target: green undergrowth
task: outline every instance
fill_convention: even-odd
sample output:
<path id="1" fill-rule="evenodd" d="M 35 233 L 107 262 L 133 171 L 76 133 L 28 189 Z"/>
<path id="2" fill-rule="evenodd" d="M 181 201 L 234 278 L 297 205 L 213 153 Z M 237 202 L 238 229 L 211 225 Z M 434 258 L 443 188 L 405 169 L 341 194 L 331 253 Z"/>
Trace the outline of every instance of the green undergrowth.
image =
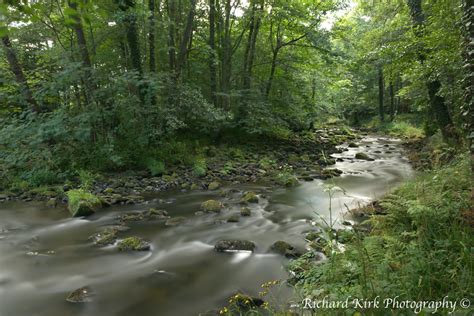
<path id="1" fill-rule="evenodd" d="M 458 159 L 433 171 L 420 173 L 415 179 L 409 181 L 380 201 L 386 215 L 374 215 L 368 221 L 372 230 L 369 234 L 355 233 L 353 238 L 346 246 L 346 251 L 332 254 L 325 262 L 317 264 L 310 253 L 291 263 L 290 269 L 296 272 L 296 287 L 304 297 L 321 298 L 327 297 L 333 300 L 345 300 L 349 295 L 355 298 L 373 299 L 378 296 L 382 299 L 397 297 L 401 300 L 419 301 L 424 300 L 439 300 L 446 296 L 451 300 L 472 299 L 474 286 L 474 242 L 472 226 L 467 223 L 465 214 L 472 208 L 471 201 L 472 177 L 468 155 L 461 155 Z M 458 315 L 467 315 L 473 311 L 459 308 Z M 355 310 L 348 309 L 339 315 L 351 315 Z M 414 311 L 405 311 L 405 315 L 411 315 Z M 433 311 L 426 309 L 427 313 Z"/>
<path id="2" fill-rule="evenodd" d="M 393 121 L 387 121 L 381 123 L 379 117 L 375 117 L 367 123 L 367 127 L 376 129 L 389 135 L 409 139 L 422 139 L 425 135 L 424 129 L 421 127 L 423 123 L 422 123 L 419 115 L 403 114 L 395 117 Z"/>

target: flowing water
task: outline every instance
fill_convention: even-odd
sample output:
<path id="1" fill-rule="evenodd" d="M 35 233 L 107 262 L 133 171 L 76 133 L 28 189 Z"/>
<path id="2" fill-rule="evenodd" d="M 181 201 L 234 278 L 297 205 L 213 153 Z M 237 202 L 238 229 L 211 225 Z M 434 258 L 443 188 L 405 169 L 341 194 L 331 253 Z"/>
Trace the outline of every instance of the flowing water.
<path id="1" fill-rule="evenodd" d="M 357 147 L 332 156 L 345 159 L 332 166 L 343 171 L 343 176 L 324 181 L 317 180 L 287 189 L 254 184 L 226 187 L 241 190 L 254 190 L 260 193 L 260 203 L 252 206 L 252 215 L 234 223 L 219 221 L 239 212 L 238 194 L 231 194 L 224 198 L 217 192 L 202 191 L 184 192 L 166 192 L 150 198 L 147 205 L 115 206 L 103 210 L 89 218 L 71 218 L 64 208 L 51 209 L 38 202 L 7 202 L 0 205 L 0 316 L 127 315 L 175 315 L 180 316 L 195 315 L 224 306 L 228 297 L 238 291 L 257 296 L 261 283 L 289 277 L 284 267 L 289 260 L 268 251 L 272 243 L 278 240 L 284 240 L 300 248 L 305 248 L 304 232 L 312 229 L 310 218 L 331 219 L 340 223 L 345 217 L 346 206 L 353 207 L 379 197 L 411 176 L 413 172 L 397 139 L 365 137 Z M 102 248 L 95 247 L 88 237 L 106 227 L 117 223 L 117 215 L 132 210 L 144 210 L 150 207 L 165 209 L 173 216 L 185 216 L 189 220 L 178 227 L 165 227 L 162 221 L 143 221 L 130 224 L 131 229 L 120 236 L 140 236 L 152 243 L 151 251 L 126 253 L 120 252 L 113 246 Z M 220 239 L 240 239 L 253 241 L 257 246 L 255 253 L 216 253 L 212 246 Z M 96 293 L 92 302 L 80 304 L 67 303 L 65 299 L 71 291 L 88 284 Z M 224 200 L 226 207 L 221 214 L 194 215 L 201 203 L 210 198 Z M 276 288 L 277 304 L 286 304 L 293 293 L 287 285 Z M 376 161 L 365 161 L 352 159 L 359 150 L 368 153 Z M 345 191 L 334 191 L 330 211 L 327 185 L 336 185 Z"/>

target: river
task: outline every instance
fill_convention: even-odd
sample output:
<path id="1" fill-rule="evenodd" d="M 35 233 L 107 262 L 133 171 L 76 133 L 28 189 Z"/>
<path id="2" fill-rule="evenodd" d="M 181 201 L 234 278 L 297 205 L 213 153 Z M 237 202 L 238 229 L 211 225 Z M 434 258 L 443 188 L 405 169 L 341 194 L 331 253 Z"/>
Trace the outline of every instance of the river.
<path id="1" fill-rule="evenodd" d="M 221 221 L 240 211 L 239 192 L 224 197 L 217 191 L 165 192 L 149 198 L 145 205 L 126 205 L 107 208 L 88 218 L 71 218 L 65 208 L 48 208 L 42 202 L 7 202 L 0 204 L 0 316 L 51 316 L 78 315 L 123 316 L 136 315 L 185 316 L 214 311 L 225 305 L 228 297 L 238 291 L 257 296 L 262 283 L 272 280 L 283 280 L 289 277 L 285 269 L 288 259 L 268 251 L 276 240 L 284 240 L 297 247 L 305 248 L 304 232 L 312 229 L 311 220 L 332 219 L 338 225 L 345 219 L 351 220 L 345 213 L 346 207 L 353 207 L 381 196 L 413 175 L 413 171 L 404 153 L 399 140 L 375 136 L 366 136 L 359 142 L 360 148 L 350 148 L 332 157 L 341 158 L 333 167 L 342 170 L 343 174 L 336 178 L 306 182 L 292 188 L 276 188 L 263 184 L 232 185 L 223 189 L 252 190 L 260 195 L 259 204 L 251 204 L 251 217 L 241 217 L 237 224 Z M 151 207 L 167 210 L 171 216 L 186 216 L 188 221 L 178 227 L 165 227 L 162 221 L 145 221 L 130 223 L 131 229 L 120 236 L 140 236 L 151 243 L 151 251 L 139 252 L 118 252 L 115 246 L 98 248 L 87 238 L 107 226 L 116 224 L 119 215 L 132 210 L 145 210 Z M 212 247 L 219 239 L 243 239 L 252 241 L 258 246 L 253 253 L 216 253 Z M 68 303 L 65 299 L 71 291 L 88 284 L 96 293 L 92 302 L 80 304 Z M 223 201 L 227 207 L 219 214 L 194 215 L 201 203 L 209 198 Z M 287 305 L 293 294 L 291 288 L 284 284 L 274 288 L 274 304 Z M 336 185 L 345 191 L 335 191 L 329 210 L 328 185 Z M 359 151 L 365 151 L 374 161 L 357 160 L 352 157 Z"/>

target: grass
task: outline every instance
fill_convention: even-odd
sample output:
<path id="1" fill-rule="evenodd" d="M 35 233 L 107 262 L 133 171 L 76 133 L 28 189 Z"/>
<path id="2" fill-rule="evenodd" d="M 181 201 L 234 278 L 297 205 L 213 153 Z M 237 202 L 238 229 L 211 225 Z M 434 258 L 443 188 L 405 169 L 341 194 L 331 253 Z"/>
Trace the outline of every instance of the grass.
<path id="1" fill-rule="evenodd" d="M 382 123 L 378 117 L 375 117 L 366 125 L 370 128 L 375 128 L 388 134 L 392 136 L 410 139 L 422 139 L 425 135 L 424 129 L 420 127 L 421 123 L 418 115 L 404 114 L 398 116 L 391 122 L 386 121 Z"/>
<path id="2" fill-rule="evenodd" d="M 346 245 L 346 251 L 334 255 L 321 264 L 315 264 L 311 252 L 291 264 L 290 269 L 296 272 L 297 288 L 305 297 L 322 298 L 328 296 L 332 299 L 344 299 L 348 296 L 371 299 L 377 297 L 386 298 L 398 296 L 402 299 L 419 301 L 424 300 L 439 300 L 446 296 L 451 299 L 472 298 L 472 290 L 474 286 L 474 260 L 472 252 L 474 248 L 473 228 L 466 222 L 464 214 L 472 209 L 471 199 L 472 178 L 469 161 L 469 157 L 466 155 L 449 164 L 432 171 L 422 173 L 415 179 L 404 184 L 393 193 L 380 201 L 387 215 L 373 215 L 369 221 L 372 231 L 367 235 L 355 232 L 353 237 Z"/>

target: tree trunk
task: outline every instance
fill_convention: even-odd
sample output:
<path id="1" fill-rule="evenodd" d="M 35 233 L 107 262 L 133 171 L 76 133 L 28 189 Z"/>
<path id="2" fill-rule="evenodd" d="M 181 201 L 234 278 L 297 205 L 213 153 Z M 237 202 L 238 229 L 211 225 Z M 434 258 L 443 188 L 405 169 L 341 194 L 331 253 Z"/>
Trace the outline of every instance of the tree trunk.
<path id="1" fill-rule="evenodd" d="M 439 80 L 435 79 L 435 80 L 427 78 L 426 84 L 428 89 L 430 108 L 434 114 L 437 124 L 440 129 L 445 141 L 458 143 L 460 141 L 456 131 L 444 97 L 438 94 L 442 85 Z M 421 0 L 407 0 L 413 22 L 415 35 L 420 39 L 420 46 L 418 50 L 418 60 L 423 64 L 426 59 L 426 50 L 423 44 L 423 37 L 425 21 L 425 17 L 422 8 L 422 4 Z"/>
<path id="2" fill-rule="evenodd" d="M 280 48 L 278 45 L 274 50 L 272 55 L 272 59 L 270 73 L 269 78 L 267 84 L 265 96 L 266 96 L 267 99 L 269 97 L 273 81 L 276 68 L 277 58 Z"/>
<path id="3" fill-rule="evenodd" d="M 390 103 L 390 121 L 393 121 L 395 116 L 395 111 L 394 94 L 394 88 L 393 81 L 391 80 L 389 85 Z"/>
<path id="4" fill-rule="evenodd" d="M 149 0 L 149 9 L 150 13 L 149 20 L 149 32 L 148 36 L 149 48 L 149 70 L 152 74 L 156 72 L 156 67 L 155 46 L 155 0 Z"/>
<path id="5" fill-rule="evenodd" d="M 231 39 L 230 20 L 231 10 L 231 0 L 225 0 L 225 4 L 224 33 L 222 55 L 222 64 L 221 85 L 221 89 L 224 95 L 223 98 L 223 108 L 230 109 L 230 82 L 232 70 L 232 62 L 231 58 L 232 54 Z"/>
<path id="6" fill-rule="evenodd" d="M 133 68 L 141 75 L 142 74 L 141 57 L 137 27 L 137 20 L 135 12 L 131 11 L 135 8 L 135 0 L 127 0 L 121 1 L 115 0 L 119 2 L 119 8 L 124 12 L 125 16 L 123 20 L 125 25 L 126 31 L 126 35 L 129 48 L 130 52 L 130 56 Z"/>
<path id="7" fill-rule="evenodd" d="M 191 0 L 191 6 L 188 13 L 185 27 L 183 35 L 181 41 L 178 54 L 177 61 L 177 77 L 179 78 L 183 67 L 185 63 L 188 50 L 188 45 L 192 35 L 194 19 L 197 0 Z"/>
<path id="8" fill-rule="evenodd" d="M 168 49 L 169 65 L 169 69 L 172 74 L 176 71 L 176 42 L 175 38 L 176 28 L 176 9 L 175 0 L 167 0 L 169 22 L 168 33 Z"/>
<path id="9" fill-rule="evenodd" d="M 464 104 L 462 108 L 464 114 L 465 113 L 467 129 L 466 130 L 470 133 L 468 136 L 471 159 L 471 170 L 474 174 L 474 133 L 472 124 L 474 120 L 474 106 L 473 102 L 474 88 L 474 65 L 473 61 L 474 49 L 474 0 L 464 0 L 463 7 L 464 15 L 463 13 L 464 36 L 465 40 L 464 47 L 464 67 L 465 71 L 464 84 Z M 471 202 L 474 202 L 474 187 L 471 191 Z M 472 215 L 472 207 L 471 209 L 471 217 Z"/>
<path id="10" fill-rule="evenodd" d="M 10 68 L 15 77 L 16 81 L 20 87 L 20 91 L 24 98 L 31 107 L 32 112 L 40 112 L 39 107 L 35 99 L 34 99 L 25 76 L 23 72 L 22 68 L 12 47 L 11 42 L 8 35 L 2 36 L 2 41 Z"/>
<path id="11" fill-rule="evenodd" d="M 385 110 L 384 109 L 384 86 L 383 71 L 382 66 L 379 66 L 378 69 L 378 80 L 379 100 L 379 114 L 381 122 L 384 122 Z"/>
<path id="12" fill-rule="evenodd" d="M 74 23 L 73 28 L 77 38 L 77 42 L 81 56 L 82 61 L 85 67 L 91 68 L 91 63 L 85 36 L 81 19 L 80 15 L 77 8 L 77 3 L 75 0 L 71 0 L 67 2 L 69 7 L 76 12 L 72 17 L 74 19 Z M 91 77 L 86 75 L 87 77 L 89 78 Z"/>
<path id="13" fill-rule="evenodd" d="M 93 85 L 91 82 L 93 81 L 93 77 L 91 71 L 91 62 L 86 40 L 83 26 L 80 14 L 77 7 L 77 0 L 69 0 L 68 5 L 75 13 L 71 16 L 74 21 L 73 29 L 76 35 L 77 45 L 78 45 L 81 58 L 84 69 L 84 76 L 82 79 L 85 88 L 83 90 L 86 105 L 89 104 L 91 99 L 90 95 Z"/>
<path id="14" fill-rule="evenodd" d="M 261 13 L 263 12 L 264 2 L 263 0 L 253 0 L 251 7 L 251 16 L 250 29 L 248 37 L 247 46 L 245 51 L 244 60 L 244 71 L 243 90 L 250 90 L 251 86 L 251 83 L 253 64 L 255 56 L 256 43 L 260 26 L 261 18 Z M 257 1 L 261 2 L 258 8 L 257 6 Z"/>
<path id="15" fill-rule="evenodd" d="M 209 44 L 210 52 L 209 61 L 210 81 L 211 99 L 213 104 L 217 106 L 217 94 L 216 96 L 217 88 L 217 70 L 216 65 L 215 42 L 215 14 L 216 10 L 215 5 L 215 0 L 209 0 Z"/>

